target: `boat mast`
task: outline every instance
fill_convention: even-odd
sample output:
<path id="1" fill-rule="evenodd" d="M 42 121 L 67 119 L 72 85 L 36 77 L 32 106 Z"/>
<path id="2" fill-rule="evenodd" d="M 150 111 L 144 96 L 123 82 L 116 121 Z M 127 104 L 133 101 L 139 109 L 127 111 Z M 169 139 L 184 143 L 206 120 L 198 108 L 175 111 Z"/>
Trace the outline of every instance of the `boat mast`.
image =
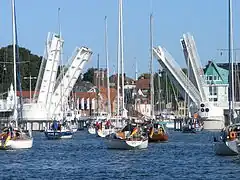
<path id="1" fill-rule="evenodd" d="M 228 46 L 229 52 L 228 51 L 229 68 L 229 117 L 230 123 L 233 123 L 234 107 L 234 75 L 233 58 L 233 35 L 232 18 L 232 0 L 229 0 L 228 3 L 229 7 L 228 11 L 229 9 L 229 39 Z"/>
<path id="2" fill-rule="evenodd" d="M 62 117 L 61 117 L 63 121 L 65 113 L 65 109 L 63 105 L 63 84 L 61 79 L 60 89 L 61 99 L 61 109 Z M 61 63 L 60 68 L 60 75 L 62 75 L 62 80 L 64 76 L 63 60 L 62 55 L 62 44 L 60 47 L 60 59 Z M 60 16 L 60 8 L 58 8 L 58 26 L 59 32 L 60 42 L 62 37 L 61 33 L 61 29 Z"/>
<path id="3" fill-rule="evenodd" d="M 135 59 L 135 79 L 137 82 L 138 78 L 138 66 L 136 58 Z"/>
<path id="4" fill-rule="evenodd" d="M 189 88 L 190 74 L 190 61 L 189 63 L 190 59 L 188 57 L 187 64 L 187 81 L 188 79 L 187 86 L 187 90 L 189 93 Z M 187 114 L 188 120 L 190 117 L 190 98 L 188 93 L 187 95 Z"/>
<path id="5" fill-rule="evenodd" d="M 14 113 L 16 112 L 18 117 L 18 111 L 17 106 L 18 108 L 17 97 L 17 71 L 16 54 L 16 47 L 17 49 L 16 44 L 16 22 L 15 5 L 15 0 L 12 0 L 12 31 L 13 35 L 12 33 L 13 38 L 12 36 L 13 42 L 13 60 L 14 70 L 13 68 L 14 74 L 14 94 L 15 92 L 14 99 L 14 106 L 15 111 Z M 16 120 L 16 127 L 18 127 L 18 120 Z"/>
<path id="6" fill-rule="evenodd" d="M 119 117 L 120 105 L 120 99 L 119 101 L 120 97 L 120 35 L 121 37 L 120 30 L 120 17 L 121 13 L 120 10 L 121 0 L 119 0 L 119 10 L 118 14 L 119 12 L 118 16 L 119 14 L 118 21 L 118 43 L 117 58 L 117 117 Z"/>
<path id="7" fill-rule="evenodd" d="M 99 114 L 99 99 L 100 85 L 100 58 L 98 53 L 97 58 L 97 70 L 98 68 L 97 73 L 97 116 L 101 116 Z"/>
<path id="8" fill-rule="evenodd" d="M 154 110 L 154 87 L 153 72 L 153 33 L 152 28 L 153 16 L 151 12 L 150 17 L 150 93 L 151 109 L 151 119 L 154 119 L 154 113 L 155 115 Z"/>
<path id="9" fill-rule="evenodd" d="M 107 16 L 105 16 L 105 52 L 106 58 L 107 78 L 107 90 L 108 106 L 108 113 L 110 118 L 111 114 L 111 107 L 110 94 L 109 79 L 109 64 L 108 49 L 108 39 L 107 32 L 108 34 L 107 27 Z"/>
<path id="10" fill-rule="evenodd" d="M 122 15 L 123 17 L 122 10 L 122 0 L 120 0 L 120 39 L 121 47 L 120 45 L 121 51 L 120 50 L 121 56 L 120 54 L 121 58 L 121 72 L 122 76 L 121 74 L 122 80 L 122 115 L 123 115 L 125 108 L 125 101 L 124 86 L 124 64 L 123 49 L 123 24 Z"/>

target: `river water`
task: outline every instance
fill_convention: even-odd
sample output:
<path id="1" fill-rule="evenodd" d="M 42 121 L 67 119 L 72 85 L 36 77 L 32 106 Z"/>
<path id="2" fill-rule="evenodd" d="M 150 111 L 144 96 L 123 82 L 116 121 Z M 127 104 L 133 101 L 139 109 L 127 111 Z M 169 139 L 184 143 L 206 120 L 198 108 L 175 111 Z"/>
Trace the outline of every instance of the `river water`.
<path id="1" fill-rule="evenodd" d="M 111 180 L 120 179 L 131 179 L 135 180 L 152 179 L 156 180 L 179 179 L 227 179 L 240 179 L 240 157 L 236 156 L 230 157 L 226 157 L 216 156 L 213 151 L 213 144 L 212 146 L 214 132 L 201 132 L 198 134 L 186 134 L 179 132 L 169 131 L 169 142 L 165 143 L 150 143 L 147 150 L 134 150 L 130 151 L 124 150 L 113 150 L 107 149 L 102 139 L 89 134 L 85 131 L 80 131 L 75 134 L 73 139 L 67 140 L 46 140 L 44 133 L 38 132 L 33 133 L 34 139 L 33 148 L 28 150 L 0 151 L 0 179 L 67 179 L 84 179 L 82 180 L 107 179 Z"/>

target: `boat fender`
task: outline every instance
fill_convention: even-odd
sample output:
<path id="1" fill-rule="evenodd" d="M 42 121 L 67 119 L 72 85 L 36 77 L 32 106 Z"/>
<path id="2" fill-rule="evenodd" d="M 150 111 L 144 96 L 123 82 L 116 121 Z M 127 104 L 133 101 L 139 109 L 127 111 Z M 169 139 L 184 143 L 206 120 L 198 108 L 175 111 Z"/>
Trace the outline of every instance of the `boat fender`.
<path id="1" fill-rule="evenodd" d="M 237 139 L 236 138 L 236 132 L 232 132 L 234 131 L 230 132 L 230 136 L 229 134 L 231 140 Z"/>

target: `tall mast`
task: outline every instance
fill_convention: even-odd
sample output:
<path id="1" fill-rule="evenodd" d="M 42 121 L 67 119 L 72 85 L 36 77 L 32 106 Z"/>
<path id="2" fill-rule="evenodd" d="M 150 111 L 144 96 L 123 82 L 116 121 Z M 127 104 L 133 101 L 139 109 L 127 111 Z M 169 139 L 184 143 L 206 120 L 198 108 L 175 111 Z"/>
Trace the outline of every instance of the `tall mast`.
<path id="1" fill-rule="evenodd" d="M 108 106 L 108 115 L 111 116 L 111 106 L 110 95 L 109 80 L 109 64 L 108 49 L 108 38 L 107 33 L 108 35 L 107 26 L 107 16 L 105 16 L 105 48 L 106 60 L 107 76 L 107 90 Z"/>
<path id="2" fill-rule="evenodd" d="M 228 57 L 229 63 L 229 117 L 230 123 L 233 123 L 234 103 L 234 75 L 233 58 L 233 36 L 232 19 L 232 0 L 230 0 L 228 1 L 229 9 L 229 40 L 228 44 L 229 48 L 228 47 L 229 51 Z"/>
<path id="3" fill-rule="evenodd" d="M 13 42 L 13 60 L 14 70 L 13 68 L 14 74 L 14 91 L 15 95 L 14 96 L 14 101 L 15 109 L 16 111 L 18 106 L 17 103 L 17 74 L 16 67 L 17 69 L 16 62 L 16 26 L 15 11 L 15 0 L 12 0 L 12 32 L 13 38 L 12 36 Z M 16 126 L 18 126 L 17 121 L 16 122 Z"/>
<path id="4" fill-rule="evenodd" d="M 120 28 L 120 19 L 121 11 L 120 13 L 121 9 L 120 7 L 121 3 L 121 0 L 119 0 L 119 10 L 118 25 L 118 43 L 117 58 L 117 115 L 119 118 L 119 113 L 120 103 L 119 98 L 120 100 L 120 90 L 119 92 L 120 88 L 120 57 L 121 59 L 120 54 L 120 35 L 121 37 Z"/>
<path id="5" fill-rule="evenodd" d="M 161 79 L 161 73 L 159 69 L 158 78 L 158 105 L 159 109 L 158 107 L 158 113 L 162 112 L 161 111 L 161 82 L 160 77 Z"/>
<path id="6" fill-rule="evenodd" d="M 122 80 L 122 116 L 125 108 L 125 103 L 124 98 L 125 100 L 124 89 L 124 64 L 123 49 L 123 24 L 122 15 L 123 17 L 122 10 L 122 0 L 120 0 L 120 35 L 121 51 L 120 50 L 121 56 L 120 54 L 121 58 L 121 72 L 122 76 L 121 74 Z"/>
<path id="7" fill-rule="evenodd" d="M 190 60 L 188 57 L 187 64 L 187 80 L 188 78 L 187 86 L 187 90 L 189 93 L 189 87 L 190 73 L 190 64 L 189 60 Z M 189 110 L 190 106 L 190 98 L 188 94 L 187 95 L 187 117 L 190 118 L 190 113 L 189 115 L 190 112 L 190 108 Z"/>
<path id="8" fill-rule="evenodd" d="M 100 85 L 100 58 L 98 53 L 97 58 L 97 70 L 98 68 L 97 73 L 97 90 L 98 88 L 97 95 L 97 116 L 99 116 L 99 99 Z"/>
<path id="9" fill-rule="evenodd" d="M 63 83 L 61 79 L 60 89 L 61 99 L 61 108 L 62 118 L 64 118 L 65 114 L 65 107 L 63 105 L 63 100 L 64 102 L 63 95 Z M 62 80 L 64 76 L 63 60 L 62 55 L 62 46 L 61 44 L 60 51 L 60 59 L 61 63 L 60 68 L 60 73 L 62 76 Z M 61 33 L 61 29 L 60 14 L 60 8 L 58 8 L 58 26 L 59 32 L 60 42 L 62 37 Z"/>
<path id="10" fill-rule="evenodd" d="M 154 117 L 154 113 L 155 115 L 154 110 L 154 88 L 153 73 L 153 38 L 152 40 L 153 36 L 152 26 L 153 20 L 153 16 L 151 12 L 150 17 L 150 91 L 151 95 L 150 93 L 151 109 L 151 116 L 152 120 Z"/>
<path id="11" fill-rule="evenodd" d="M 136 58 L 135 61 L 135 65 L 136 63 L 135 68 L 135 79 L 137 82 L 138 76 L 138 66 Z"/>

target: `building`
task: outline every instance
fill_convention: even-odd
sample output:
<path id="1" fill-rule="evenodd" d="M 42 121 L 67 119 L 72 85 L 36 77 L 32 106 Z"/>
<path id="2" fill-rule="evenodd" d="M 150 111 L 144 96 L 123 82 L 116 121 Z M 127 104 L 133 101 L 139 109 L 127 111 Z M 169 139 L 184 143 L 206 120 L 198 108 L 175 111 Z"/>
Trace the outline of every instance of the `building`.
<path id="1" fill-rule="evenodd" d="M 217 102 L 221 104 L 226 104 L 227 101 L 228 103 L 228 79 L 229 71 L 226 69 L 220 67 L 215 63 L 213 61 L 209 61 L 204 71 L 204 77 L 206 84 L 205 91 L 208 98 L 209 102 Z"/>
<path id="2" fill-rule="evenodd" d="M 107 88 L 107 69 L 106 69 L 100 68 L 102 69 L 94 69 L 93 79 L 93 83 L 94 85 L 99 87 L 103 87 Z"/>
<path id="3" fill-rule="evenodd" d="M 235 89 L 234 93 L 235 101 L 238 101 L 236 102 L 240 101 L 240 91 L 237 90 L 240 88 L 240 63 L 235 63 L 234 66 L 234 85 Z M 229 63 L 217 63 L 217 66 L 227 70 L 229 71 Z"/>

